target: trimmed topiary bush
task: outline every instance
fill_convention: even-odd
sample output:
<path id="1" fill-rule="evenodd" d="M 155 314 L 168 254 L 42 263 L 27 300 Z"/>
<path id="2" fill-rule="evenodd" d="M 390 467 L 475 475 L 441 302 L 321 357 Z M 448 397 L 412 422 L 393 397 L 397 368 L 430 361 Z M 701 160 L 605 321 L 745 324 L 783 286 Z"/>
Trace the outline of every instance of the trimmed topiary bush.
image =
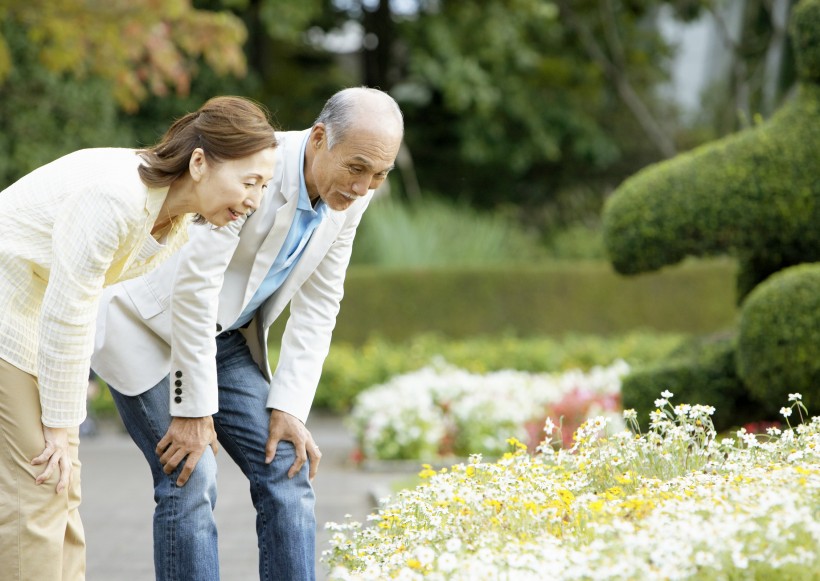
<path id="1" fill-rule="evenodd" d="M 667 388 L 685 398 L 715 405 L 726 417 L 715 417 L 715 424 L 726 426 L 776 414 L 772 403 L 786 401 L 789 393 L 802 392 L 808 405 L 820 403 L 820 265 L 793 266 L 820 260 L 820 113 L 820 0 L 803 0 L 792 12 L 791 32 L 800 83 L 795 97 L 767 122 L 645 169 L 626 181 L 604 206 L 604 241 L 616 271 L 627 274 L 654 270 L 692 255 L 730 254 L 739 258 L 738 302 L 742 302 L 738 343 L 726 342 L 634 372 L 623 384 L 624 403 L 643 411 L 652 407 L 658 389 Z"/>
<path id="2" fill-rule="evenodd" d="M 820 259 L 820 180 L 818 174 L 820 143 L 820 87 L 803 85 L 793 100 L 781 109 L 769 122 L 709 144 L 670 160 L 648 167 L 626 181 L 611 197 L 604 210 L 604 240 L 611 260 L 618 273 L 631 274 L 654 270 L 680 261 L 688 255 L 702 256 L 728 254 L 738 257 L 741 265 L 737 288 L 741 297 L 772 273 L 784 267 Z"/>
<path id="3" fill-rule="evenodd" d="M 738 372 L 752 395 L 760 401 L 787 401 L 789 393 L 800 392 L 804 402 L 811 409 L 816 409 L 820 401 L 820 264 L 806 264 L 783 270 L 755 288 L 744 303 L 738 338 Z"/>

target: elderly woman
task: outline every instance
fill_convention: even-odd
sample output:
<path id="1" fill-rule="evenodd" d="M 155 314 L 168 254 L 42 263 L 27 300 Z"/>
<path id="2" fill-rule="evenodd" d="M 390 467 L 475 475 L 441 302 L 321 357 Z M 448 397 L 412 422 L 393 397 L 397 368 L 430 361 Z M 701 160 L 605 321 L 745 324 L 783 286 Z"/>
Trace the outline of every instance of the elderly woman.
<path id="1" fill-rule="evenodd" d="M 256 208 L 274 168 L 276 138 L 265 111 L 244 98 L 217 97 L 175 122 L 155 147 L 139 150 L 108 148 L 80 150 L 39 168 L 0 192 L 0 454 L 0 580 L 79 580 L 85 576 L 85 541 L 78 510 L 80 500 L 79 425 L 85 417 L 87 385 L 98 301 L 104 286 L 147 272 L 186 241 L 191 216 L 234 237 L 247 214 Z M 222 280 L 202 279 L 203 293 Z"/>

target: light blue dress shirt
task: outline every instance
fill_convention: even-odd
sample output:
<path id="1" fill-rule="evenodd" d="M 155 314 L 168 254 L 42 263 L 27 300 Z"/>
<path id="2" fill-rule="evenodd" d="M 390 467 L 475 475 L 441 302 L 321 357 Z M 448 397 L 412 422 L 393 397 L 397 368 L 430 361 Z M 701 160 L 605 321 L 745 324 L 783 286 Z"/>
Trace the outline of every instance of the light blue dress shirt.
<path id="1" fill-rule="evenodd" d="M 299 197 L 295 216 L 280 252 L 260 286 L 243 312 L 231 328 L 233 330 L 240 328 L 250 321 L 261 304 L 275 292 L 284 282 L 301 256 L 313 233 L 320 223 L 326 217 L 328 210 L 326 204 L 320 199 L 315 209 L 311 205 L 304 178 L 304 156 L 307 140 L 307 136 L 302 145 L 300 160 L 300 178 Z"/>

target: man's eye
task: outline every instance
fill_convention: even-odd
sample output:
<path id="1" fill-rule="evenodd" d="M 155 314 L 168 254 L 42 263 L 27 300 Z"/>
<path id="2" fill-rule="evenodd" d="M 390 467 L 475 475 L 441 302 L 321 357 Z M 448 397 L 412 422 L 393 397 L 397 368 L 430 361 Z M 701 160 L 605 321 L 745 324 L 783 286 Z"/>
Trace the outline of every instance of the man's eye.
<path id="1" fill-rule="evenodd" d="M 349 169 L 350 173 L 354 174 L 358 174 L 362 173 L 362 169 L 360 167 L 352 166 Z"/>

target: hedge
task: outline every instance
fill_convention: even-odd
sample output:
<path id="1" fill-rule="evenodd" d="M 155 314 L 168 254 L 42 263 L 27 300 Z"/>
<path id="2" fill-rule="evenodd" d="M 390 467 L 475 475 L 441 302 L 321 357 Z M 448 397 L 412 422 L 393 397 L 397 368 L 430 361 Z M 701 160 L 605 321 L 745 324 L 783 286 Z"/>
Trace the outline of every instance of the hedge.
<path id="1" fill-rule="evenodd" d="M 807 264 L 786 269 L 774 275 L 755 289 L 743 304 L 738 343 L 738 372 L 752 395 L 760 401 L 787 401 L 789 393 L 801 392 L 805 405 L 811 410 L 816 410 L 820 400 L 820 264 Z"/>
<path id="2" fill-rule="evenodd" d="M 350 268 L 345 285 L 345 295 L 332 340 L 359 344 L 376 335 L 392 341 L 405 341 L 418 334 L 437 332 L 450 338 L 511 334 L 522 336 L 560 335 L 566 333 L 616 335 L 639 329 L 660 332 L 703 333 L 716 331 L 734 323 L 736 312 L 734 289 L 735 264 L 727 260 L 692 262 L 656 273 L 627 278 L 617 275 L 607 263 L 560 263 L 528 267 L 469 268 L 440 270 L 388 270 L 362 267 Z M 271 346 L 277 347 L 287 315 L 282 315 L 270 332 Z"/>

